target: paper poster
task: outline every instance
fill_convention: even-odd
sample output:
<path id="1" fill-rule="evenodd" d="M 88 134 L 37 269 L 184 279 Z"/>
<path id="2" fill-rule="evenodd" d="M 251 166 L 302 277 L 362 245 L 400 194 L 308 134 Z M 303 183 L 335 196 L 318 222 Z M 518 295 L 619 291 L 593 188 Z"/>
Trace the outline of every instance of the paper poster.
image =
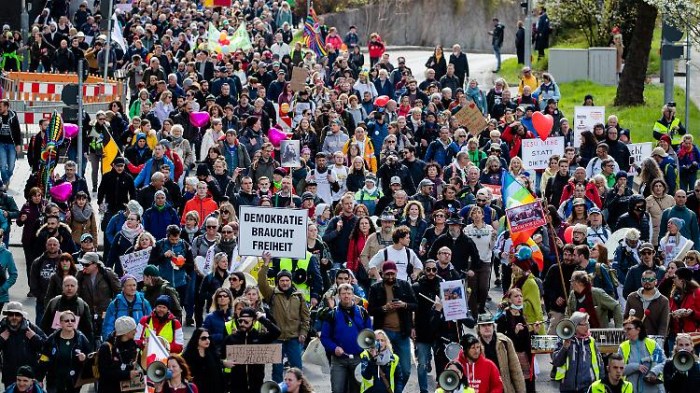
<path id="1" fill-rule="evenodd" d="M 306 89 L 306 80 L 308 75 L 308 71 L 302 67 L 294 67 L 292 73 L 292 77 L 290 81 L 290 88 L 296 92 Z"/>
<path id="2" fill-rule="evenodd" d="M 538 228 L 547 224 L 542 207 L 541 202 L 537 201 L 531 203 L 506 209 L 506 216 L 510 226 L 511 233 L 516 233 L 531 229 Z"/>
<path id="3" fill-rule="evenodd" d="M 629 164 L 633 164 L 639 166 L 644 159 L 651 156 L 654 147 L 652 142 L 646 142 L 644 143 L 636 143 L 627 145 L 631 155 L 630 160 L 634 160 Z"/>
<path id="4" fill-rule="evenodd" d="M 574 147 L 580 147 L 580 136 L 582 132 L 587 130 L 592 132 L 595 124 L 600 123 L 605 124 L 605 106 L 576 106 L 574 110 L 574 121 L 571 125 L 574 131 Z"/>
<path id="5" fill-rule="evenodd" d="M 539 138 L 535 139 L 524 139 L 521 146 L 523 166 L 527 169 L 533 170 L 546 169 L 552 155 L 564 156 L 565 148 L 565 137 L 550 137 L 543 141 Z"/>
<path id="6" fill-rule="evenodd" d="M 440 292 L 444 316 L 446 321 L 453 321 L 467 318 L 468 313 L 467 302 L 467 297 L 464 285 L 462 280 L 455 280 L 453 281 L 445 281 L 440 283 Z"/>
<path id="7" fill-rule="evenodd" d="M 235 364 L 271 364 L 280 363 L 282 359 L 282 344 L 250 344 L 246 345 L 226 345 L 226 359 L 234 361 Z"/>
<path id="8" fill-rule="evenodd" d="M 281 167 L 292 168 L 301 168 L 300 144 L 300 140 L 282 140 L 280 144 L 281 162 Z"/>
<path id="9" fill-rule="evenodd" d="M 123 255 L 119 257 L 123 268 L 124 272 L 135 276 L 138 281 L 139 282 L 143 281 L 143 271 L 148 264 L 148 259 L 149 261 L 151 250 L 151 246 L 149 248 L 137 251 L 129 254 Z"/>
<path id="10" fill-rule="evenodd" d="M 306 256 L 308 209 L 275 208 L 267 207 L 240 206 L 239 252 L 240 256 L 262 256 L 265 251 L 270 252 L 273 258 L 281 258 L 304 259 Z"/>
<path id="11" fill-rule="evenodd" d="M 468 104 L 453 115 L 455 117 L 457 124 L 466 127 L 468 131 L 479 133 L 486 128 L 487 124 L 483 114 L 474 102 L 469 102 Z"/>

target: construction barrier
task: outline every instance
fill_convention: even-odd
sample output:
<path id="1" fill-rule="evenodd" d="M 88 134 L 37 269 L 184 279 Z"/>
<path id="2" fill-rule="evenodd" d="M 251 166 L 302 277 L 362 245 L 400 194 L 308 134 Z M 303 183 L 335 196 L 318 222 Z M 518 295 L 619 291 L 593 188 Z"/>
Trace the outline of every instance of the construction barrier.
<path id="1" fill-rule="evenodd" d="M 4 97 L 12 100 L 23 101 L 32 105 L 42 105 L 48 102 L 61 102 L 61 93 L 65 85 L 78 83 L 77 74 L 55 74 L 20 72 L 10 72 L 0 77 Z M 106 103 L 120 99 L 124 86 L 124 80 L 109 79 L 107 84 L 102 79 L 96 76 L 88 76 L 83 86 L 83 103 Z"/>

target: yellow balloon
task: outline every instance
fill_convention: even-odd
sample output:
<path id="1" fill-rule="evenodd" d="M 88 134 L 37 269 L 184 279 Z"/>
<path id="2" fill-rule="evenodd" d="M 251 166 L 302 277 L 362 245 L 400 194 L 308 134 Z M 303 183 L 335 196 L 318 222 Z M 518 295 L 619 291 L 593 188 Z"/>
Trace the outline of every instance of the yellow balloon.
<path id="1" fill-rule="evenodd" d="M 287 114 L 288 113 L 290 109 L 290 105 L 287 103 L 283 103 L 281 106 L 281 110 L 283 114 Z"/>
<path id="2" fill-rule="evenodd" d="M 216 53 L 222 53 L 222 50 L 221 45 L 219 45 L 217 44 L 214 49 Z"/>
<path id="3" fill-rule="evenodd" d="M 221 31 L 220 34 L 219 40 L 225 40 L 227 37 L 227 32 L 225 31 Z"/>

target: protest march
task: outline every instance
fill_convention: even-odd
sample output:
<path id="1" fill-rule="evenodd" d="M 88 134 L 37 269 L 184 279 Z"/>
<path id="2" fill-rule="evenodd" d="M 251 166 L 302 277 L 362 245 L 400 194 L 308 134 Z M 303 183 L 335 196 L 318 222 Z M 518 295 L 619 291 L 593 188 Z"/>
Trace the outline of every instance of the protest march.
<path id="1" fill-rule="evenodd" d="M 562 113 L 557 76 L 521 65 L 517 86 L 499 77 L 485 85 L 469 72 L 468 47 L 449 41 L 435 47 L 422 70 L 412 70 L 403 56 L 392 58 L 380 34 L 350 25 L 328 26 L 312 7 L 290 0 L 118 1 L 102 16 L 99 4 L 84 1 L 71 13 L 68 0 L 51 0 L 31 24 L 28 38 L 4 25 L 0 43 L 0 342 L 1 382 L 9 393 L 145 392 L 150 393 L 389 393 L 680 392 L 700 386 L 700 151 L 670 102 L 658 109 L 659 120 L 643 129 L 628 129 L 613 107 L 597 106 L 593 95 L 578 96 L 574 113 Z M 540 7 L 533 28 L 538 40 L 551 33 L 545 7 Z M 499 71 L 503 28 L 495 17 L 490 29 Z M 99 30 L 102 18 L 111 18 L 109 31 Z"/>

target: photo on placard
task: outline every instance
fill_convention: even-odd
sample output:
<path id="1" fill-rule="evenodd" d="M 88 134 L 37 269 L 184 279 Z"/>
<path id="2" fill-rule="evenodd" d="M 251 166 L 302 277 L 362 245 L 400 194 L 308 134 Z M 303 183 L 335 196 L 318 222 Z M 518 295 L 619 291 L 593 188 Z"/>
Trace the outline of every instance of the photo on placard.
<path id="1" fill-rule="evenodd" d="M 282 140 L 280 145 L 281 159 L 281 165 L 284 167 L 298 168 L 301 167 L 300 144 L 300 140 Z"/>

